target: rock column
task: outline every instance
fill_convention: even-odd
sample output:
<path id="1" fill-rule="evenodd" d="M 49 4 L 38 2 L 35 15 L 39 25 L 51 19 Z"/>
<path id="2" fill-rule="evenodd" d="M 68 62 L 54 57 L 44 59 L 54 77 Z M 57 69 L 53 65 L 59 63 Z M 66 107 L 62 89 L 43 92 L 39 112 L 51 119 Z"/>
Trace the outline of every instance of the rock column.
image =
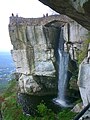
<path id="1" fill-rule="evenodd" d="M 81 96 L 83 103 L 84 108 L 86 106 L 90 103 L 90 45 L 89 43 L 88 52 L 88 57 L 84 59 L 82 63 L 80 65 L 79 70 L 78 83 L 79 88 Z"/>

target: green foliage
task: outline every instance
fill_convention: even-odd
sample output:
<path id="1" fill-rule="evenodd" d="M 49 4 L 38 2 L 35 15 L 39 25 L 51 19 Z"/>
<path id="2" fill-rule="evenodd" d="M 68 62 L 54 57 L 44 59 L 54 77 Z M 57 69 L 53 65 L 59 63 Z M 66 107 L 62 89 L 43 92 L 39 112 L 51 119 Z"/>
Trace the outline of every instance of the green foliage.
<path id="1" fill-rule="evenodd" d="M 6 90 L 7 86 L 8 85 L 4 85 L 0 84 L 0 94 L 1 94 Z"/>
<path id="2" fill-rule="evenodd" d="M 41 104 L 37 106 L 38 110 L 39 113 L 42 118 L 42 120 L 55 120 L 56 116 L 54 112 L 50 109 L 48 109 L 46 105 L 42 103 L 39 103 Z"/>
<path id="3" fill-rule="evenodd" d="M 80 64 L 84 59 L 87 55 L 88 47 L 88 46 L 90 42 L 90 37 L 89 39 L 84 41 L 82 45 L 83 45 L 83 47 L 81 51 L 77 51 L 77 55 L 78 63 Z"/>
<path id="4" fill-rule="evenodd" d="M 0 80 L 0 95 L 3 94 L 8 87 L 8 83 L 4 82 L 6 83 L 2 83 Z"/>
<path id="5" fill-rule="evenodd" d="M 16 81 L 14 80 L 13 80 L 9 82 L 9 86 L 5 93 L 3 94 L 4 100 L 2 104 L 1 110 L 3 115 L 3 119 L 6 120 L 37 120 L 32 117 L 27 116 L 23 114 L 22 109 L 22 108 L 19 104 L 18 106 L 17 99 L 17 95 L 16 90 L 17 92 L 16 88 L 17 89 Z"/>
<path id="6" fill-rule="evenodd" d="M 64 109 L 66 110 L 62 110 L 59 114 L 58 116 L 60 120 L 72 120 L 75 116 L 77 114 L 72 112 L 68 109 Z"/>
<path id="7" fill-rule="evenodd" d="M 1 110 L 3 115 L 3 119 L 6 120 L 70 120 L 76 115 L 69 110 L 65 110 L 60 112 L 61 113 L 55 114 L 51 109 L 47 109 L 49 108 L 44 104 L 46 103 L 41 103 L 37 106 L 37 110 L 39 114 L 39 116 L 33 116 L 35 117 L 31 116 L 27 116 L 24 114 L 23 113 L 22 108 L 17 102 L 17 96 L 16 89 L 17 87 L 16 82 L 17 81 L 14 80 L 10 81 L 9 86 L 7 90 L 3 95 L 2 98 L 4 98 L 2 103 Z"/>
<path id="8" fill-rule="evenodd" d="M 10 81 L 9 82 L 8 87 L 5 92 L 4 91 L 3 97 L 8 97 L 15 93 L 16 93 L 17 89 L 16 80 L 12 80 Z"/>
<path id="9" fill-rule="evenodd" d="M 41 104 L 37 106 L 39 114 L 42 116 L 47 115 L 48 109 L 46 108 L 48 107 L 44 105 L 46 104 L 40 103 Z"/>

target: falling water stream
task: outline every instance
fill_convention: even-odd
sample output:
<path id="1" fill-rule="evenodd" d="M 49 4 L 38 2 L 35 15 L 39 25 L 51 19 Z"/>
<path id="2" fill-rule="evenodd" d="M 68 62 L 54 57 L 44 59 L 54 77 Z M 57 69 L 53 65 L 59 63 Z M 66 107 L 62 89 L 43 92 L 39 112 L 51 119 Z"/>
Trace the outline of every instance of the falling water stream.
<path id="1" fill-rule="evenodd" d="M 69 107 L 69 105 L 67 103 L 66 96 L 67 82 L 67 75 L 68 69 L 69 55 L 68 53 L 64 52 L 64 42 L 63 33 L 63 29 L 61 28 L 59 41 L 58 52 L 57 50 L 58 54 L 58 94 L 57 98 L 54 99 L 54 102 L 59 105 L 65 107 Z"/>

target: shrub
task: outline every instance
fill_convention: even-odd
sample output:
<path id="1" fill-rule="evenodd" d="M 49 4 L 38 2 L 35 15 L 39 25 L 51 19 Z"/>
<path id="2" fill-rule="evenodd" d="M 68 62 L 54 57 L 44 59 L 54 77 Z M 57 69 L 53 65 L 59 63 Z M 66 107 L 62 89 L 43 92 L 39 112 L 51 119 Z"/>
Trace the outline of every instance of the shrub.
<path id="1" fill-rule="evenodd" d="M 58 116 L 60 120 L 71 120 L 75 117 L 76 113 L 71 112 L 69 109 L 64 109 L 66 110 L 62 110 L 58 115 Z"/>
<path id="2" fill-rule="evenodd" d="M 42 120 L 56 120 L 56 116 L 54 112 L 50 109 L 48 109 L 46 105 L 44 104 L 46 103 L 40 103 L 37 107 L 39 113 L 42 118 Z"/>

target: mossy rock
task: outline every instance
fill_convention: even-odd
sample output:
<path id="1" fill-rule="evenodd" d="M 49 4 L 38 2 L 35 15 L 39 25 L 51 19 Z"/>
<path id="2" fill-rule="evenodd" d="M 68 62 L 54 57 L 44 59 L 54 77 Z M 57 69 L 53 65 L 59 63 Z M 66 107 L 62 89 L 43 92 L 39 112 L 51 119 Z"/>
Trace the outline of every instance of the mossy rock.
<path id="1" fill-rule="evenodd" d="M 83 47 L 82 47 L 81 51 L 77 51 L 77 59 L 79 64 L 83 61 L 86 56 L 87 58 L 88 50 L 88 46 L 90 42 L 90 37 L 87 41 L 86 39 L 82 44 Z"/>

